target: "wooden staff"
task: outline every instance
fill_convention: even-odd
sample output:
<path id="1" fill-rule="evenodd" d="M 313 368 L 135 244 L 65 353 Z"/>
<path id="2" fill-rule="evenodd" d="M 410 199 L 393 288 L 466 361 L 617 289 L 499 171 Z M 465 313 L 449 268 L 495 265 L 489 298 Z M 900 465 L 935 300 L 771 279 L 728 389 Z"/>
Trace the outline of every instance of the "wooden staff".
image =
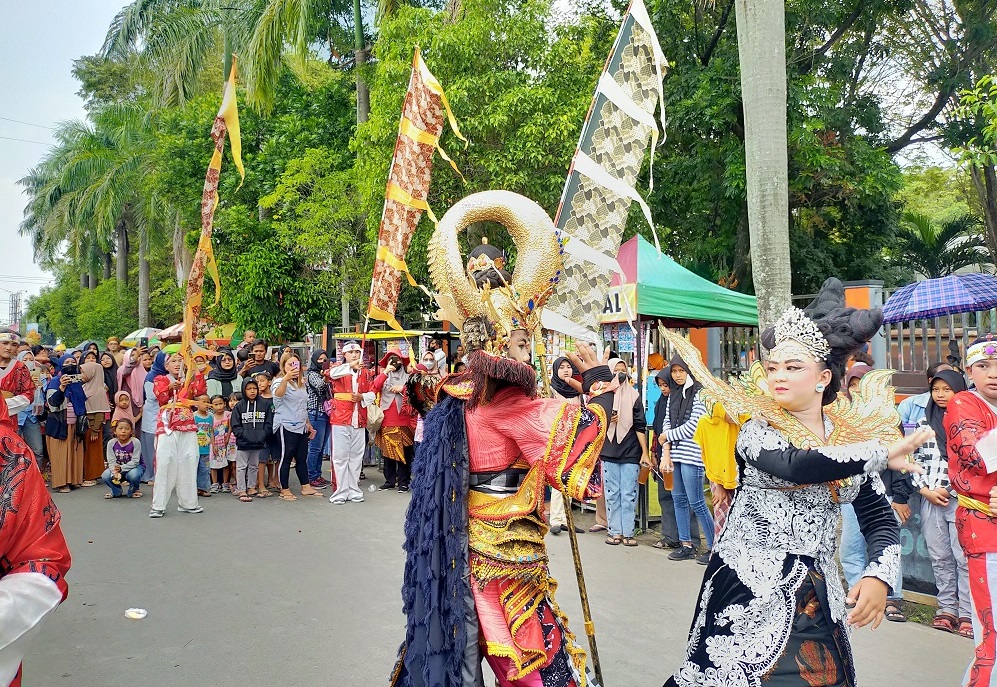
<path id="1" fill-rule="evenodd" d="M 572 500 L 568 495 L 564 494 L 566 520 L 580 599 L 586 635 L 588 639 L 594 672 L 600 687 L 604 687 L 601 665 L 598 652 L 594 626 L 589 603 L 578 542 L 574 524 L 572 509 Z M 548 371 L 546 359 L 541 356 L 541 376 L 546 394 L 550 398 L 551 392 L 550 377 Z M 544 339 L 544 330 L 541 329 L 540 341 L 535 343 L 536 350 L 545 352 Z"/>

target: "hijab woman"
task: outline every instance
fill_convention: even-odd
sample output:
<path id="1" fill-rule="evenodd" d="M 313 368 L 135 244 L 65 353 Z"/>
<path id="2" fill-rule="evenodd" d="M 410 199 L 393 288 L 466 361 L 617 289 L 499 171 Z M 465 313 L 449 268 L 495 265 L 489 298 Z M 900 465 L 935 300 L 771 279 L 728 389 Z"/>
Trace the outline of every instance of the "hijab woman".
<path id="1" fill-rule="evenodd" d="M 83 388 L 86 395 L 86 408 L 87 428 L 83 440 L 83 486 L 95 486 L 105 470 L 105 453 L 103 428 L 111 409 L 105 382 L 106 369 L 98 362 L 89 360 L 92 352 L 84 354 L 84 362 L 80 369 L 83 379 Z"/>
<path id="2" fill-rule="evenodd" d="M 235 392 L 241 392 L 243 379 L 239 376 L 234 355 L 230 350 L 222 350 L 216 360 L 216 364 L 207 375 L 207 385 L 208 395 L 212 397 L 219 395 L 223 396 L 226 400 Z"/>
<path id="3" fill-rule="evenodd" d="M 847 627 L 878 626 L 883 618 L 887 594 L 900 561 L 899 529 L 877 472 L 887 467 L 920 473 L 920 467 L 906 463 L 906 456 L 932 434 L 923 429 L 901 439 L 887 370 L 871 373 L 862 381 L 865 403 L 853 405 L 837 398 L 847 357 L 877 332 L 882 320 L 881 312 L 844 308 L 843 286 L 836 280 L 829 280 L 808 313 L 792 307 L 760 338 L 769 355 L 764 365 L 765 391 L 758 375 L 733 387 L 711 377 L 689 342 L 671 333 L 667 335 L 703 383 L 706 398 L 722 401 L 732 417 L 752 416 L 742 424 L 736 448 L 741 481 L 726 523 L 707 566 L 689 638 L 686 659 L 666 685 L 758 685 L 818 687 L 856 684 Z M 841 502 L 852 502 L 869 546 L 870 561 L 861 580 L 845 596 L 835 558 L 837 528 Z"/>
<path id="4" fill-rule="evenodd" d="M 73 354 L 67 354 L 54 363 L 56 374 L 49 382 L 45 391 L 47 413 L 45 429 L 47 454 L 49 458 L 51 474 L 51 487 L 60 493 L 68 493 L 72 487 L 82 486 L 83 478 L 83 447 L 76 433 L 77 419 L 86 415 L 86 396 L 81 383 L 75 377 L 78 373 L 78 364 Z"/>
<path id="5" fill-rule="evenodd" d="M 582 405 L 582 387 L 578 370 L 568 358 L 562 356 L 557 358 L 553 363 L 551 381 L 552 398 L 577 405 Z M 562 492 L 552 488 L 548 516 L 551 535 L 557 535 L 568 526 Z M 584 530 L 576 526 L 576 531 L 583 532 Z"/>

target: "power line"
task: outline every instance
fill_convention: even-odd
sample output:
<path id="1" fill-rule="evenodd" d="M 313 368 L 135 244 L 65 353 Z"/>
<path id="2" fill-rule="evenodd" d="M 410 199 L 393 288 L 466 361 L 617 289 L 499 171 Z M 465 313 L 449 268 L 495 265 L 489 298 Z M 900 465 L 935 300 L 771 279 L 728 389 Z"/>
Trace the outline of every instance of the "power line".
<path id="1" fill-rule="evenodd" d="M 57 129 L 54 127 L 46 126 L 23 121 L 11 118 L 5 117 L 0 116 L 0 120 L 12 122 L 38 128 L 46 129 L 55 131 Z"/>
<path id="2" fill-rule="evenodd" d="M 54 145 L 51 143 L 46 143 L 17 138 L 14 137 L 0 136 L 0 139 L 36 144 L 39 145 L 50 146 Z"/>

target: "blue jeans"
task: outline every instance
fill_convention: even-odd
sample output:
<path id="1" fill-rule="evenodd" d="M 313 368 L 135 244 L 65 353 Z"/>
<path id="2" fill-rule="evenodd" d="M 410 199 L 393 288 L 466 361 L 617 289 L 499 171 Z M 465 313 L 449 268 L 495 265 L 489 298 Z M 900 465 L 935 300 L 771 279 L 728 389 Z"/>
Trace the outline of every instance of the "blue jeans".
<path id="1" fill-rule="evenodd" d="M 322 477 L 322 460 L 327 444 L 330 431 L 329 419 L 325 412 L 318 410 L 309 413 L 309 418 L 316 435 L 309 441 L 307 463 L 309 481 L 313 481 Z"/>
<path id="2" fill-rule="evenodd" d="M 33 452 L 40 471 L 43 471 L 43 440 L 40 423 L 36 421 L 27 420 L 19 428 L 19 433 L 25 442 Z"/>
<path id="3" fill-rule="evenodd" d="M 131 497 L 134 492 L 140 488 L 140 484 L 144 471 L 141 465 L 123 474 L 129 486 L 127 495 Z M 118 497 L 122 495 L 122 490 L 120 485 L 115 485 L 112 481 L 113 471 L 109 468 L 103 472 L 101 479 L 110 489 L 113 496 Z"/>
<path id="4" fill-rule="evenodd" d="M 690 542 L 690 507 L 697 517 L 702 532 L 706 539 L 708 549 L 712 549 L 714 534 L 714 524 L 712 516 L 706 503 L 704 492 L 705 468 L 687 463 L 675 462 L 674 467 L 674 477 L 672 495 L 680 542 Z M 699 542 L 692 542 L 695 547 Z"/>
<path id="5" fill-rule="evenodd" d="M 637 483 L 639 472 L 639 464 L 613 462 L 608 460 L 603 460 L 604 493 L 605 497 L 609 536 L 633 537 L 635 524 L 636 502 L 638 490 Z"/>
<path id="6" fill-rule="evenodd" d="M 209 453 L 200 453 L 197 468 L 197 489 L 203 491 L 208 491 L 211 487 L 209 461 L 210 455 Z"/>
<path id="7" fill-rule="evenodd" d="M 849 503 L 841 505 L 842 526 L 841 548 L 839 554 L 841 564 L 849 589 L 859 582 L 863 576 L 867 563 L 867 543 L 861 531 L 853 505 Z M 902 565 L 898 569 L 898 579 L 891 583 L 892 590 L 887 598 L 891 600 L 897 601 L 902 599 Z"/>

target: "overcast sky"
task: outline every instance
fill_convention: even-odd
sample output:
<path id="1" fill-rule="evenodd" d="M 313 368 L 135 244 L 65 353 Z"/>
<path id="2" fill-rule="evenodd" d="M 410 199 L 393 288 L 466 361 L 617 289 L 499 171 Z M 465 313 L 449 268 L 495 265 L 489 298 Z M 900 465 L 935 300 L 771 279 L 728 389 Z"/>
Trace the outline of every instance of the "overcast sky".
<path id="1" fill-rule="evenodd" d="M 0 160 L 0 259 L 0 321 L 6 322 L 10 292 L 22 292 L 22 298 L 37 292 L 53 278 L 34 265 L 30 241 L 17 234 L 26 199 L 16 182 L 47 152 L 56 122 L 83 117 L 82 100 L 76 94 L 78 84 L 71 75 L 72 61 L 82 55 L 95 53 L 100 47 L 111 20 L 127 0 L 0 0 L 0 22 L 4 35 L 0 43 Z"/>

